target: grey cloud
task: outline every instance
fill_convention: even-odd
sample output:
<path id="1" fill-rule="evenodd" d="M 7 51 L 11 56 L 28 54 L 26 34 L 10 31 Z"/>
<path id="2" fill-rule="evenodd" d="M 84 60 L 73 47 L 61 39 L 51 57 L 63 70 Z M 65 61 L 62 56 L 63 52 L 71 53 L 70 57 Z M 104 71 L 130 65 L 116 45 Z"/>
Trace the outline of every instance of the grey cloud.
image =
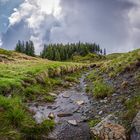
<path id="1" fill-rule="evenodd" d="M 41 14 L 40 16 L 44 19 L 40 21 L 37 30 L 32 29 L 26 22 L 26 17 L 23 18 L 19 23 L 14 25 L 10 27 L 3 37 L 4 42 L 6 47 L 12 48 L 13 47 L 16 40 L 19 39 L 23 40 L 26 39 L 32 39 L 41 45 L 45 42 L 51 43 L 56 42 L 65 42 L 63 43 L 80 41 L 87 42 L 95 42 L 100 44 L 102 48 L 107 48 L 108 52 L 113 52 L 128 51 L 133 49 L 139 47 L 138 45 L 140 42 L 140 20 L 137 18 L 140 14 L 140 4 L 139 0 L 82 0 L 61 0 L 60 7 L 61 5 L 61 18 L 57 19 L 57 18 L 51 15 Z M 7 40 L 8 44 L 5 44 Z M 37 46 L 37 52 L 39 49 Z M 13 44 L 11 47 L 10 44 Z"/>
<path id="2" fill-rule="evenodd" d="M 63 41 L 67 41 L 74 42 L 79 40 L 83 41 L 94 42 L 94 41 L 98 43 L 103 47 L 107 48 L 109 52 L 118 51 L 126 51 L 132 49 L 132 46 L 128 46 L 127 43 L 129 36 L 129 32 L 130 24 L 128 20 L 129 20 L 127 15 L 130 9 L 135 5 L 130 2 L 126 1 L 114 0 L 76 0 L 78 1 L 73 0 L 69 1 L 67 0 L 63 0 L 61 1 L 62 9 L 62 13 L 64 13 L 64 20 L 65 24 L 61 28 L 56 30 L 57 34 L 61 34 L 62 36 L 58 41 L 63 42 Z M 55 35 L 51 37 L 57 42 L 57 39 Z M 64 34 L 66 34 L 65 38 Z"/>

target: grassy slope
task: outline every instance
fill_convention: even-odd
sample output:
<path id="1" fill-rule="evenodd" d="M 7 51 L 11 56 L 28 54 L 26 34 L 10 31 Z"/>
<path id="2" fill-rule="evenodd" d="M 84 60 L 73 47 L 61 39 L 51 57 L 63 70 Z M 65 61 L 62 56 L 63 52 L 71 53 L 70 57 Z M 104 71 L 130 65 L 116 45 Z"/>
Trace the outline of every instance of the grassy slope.
<path id="1" fill-rule="evenodd" d="M 92 63 L 103 59 L 104 61 L 105 57 L 105 56 L 100 55 L 92 53 L 87 54 L 86 56 L 82 56 L 78 55 L 73 56 L 72 61 L 75 62 L 89 63 Z"/>
<path id="2" fill-rule="evenodd" d="M 0 138 L 11 137 L 11 136 L 15 139 L 22 138 L 23 134 L 27 134 L 32 137 L 33 134 L 38 140 L 41 134 L 45 132 L 47 134 L 48 131 L 51 130 L 54 125 L 53 122 L 49 122 L 47 121 L 37 126 L 32 118 L 30 112 L 26 108 L 23 101 L 30 101 L 35 99 L 39 96 L 43 97 L 47 102 L 54 100 L 52 96 L 48 95 L 49 91 L 54 89 L 54 87 L 58 85 L 68 86 L 70 85 L 62 85 L 67 82 L 62 81 L 62 78 L 58 78 L 66 74 L 71 73 L 78 71 L 83 68 L 89 66 L 89 64 L 82 63 L 62 62 L 57 62 L 45 60 L 39 58 L 35 58 L 31 57 L 21 54 L 10 51 L 2 50 L 0 48 L 0 94 L 1 92 L 0 101 L 0 115 L 2 116 L 0 122 L 5 122 L 5 125 L 0 125 Z M 114 90 L 113 86 L 105 82 L 103 76 L 105 73 L 109 78 L 113 79 L 120 75 L 120 74 L 130 72 L 134 72 L 137 68 L 139 64 L 140 54 L 140 50 L 136 50 L 128 53 L 120 54 L 113 54 L 109 55 L 101 60 L 97 57 L 92 55 L 90 54 L 84 57 L 74 57 L 73 61 L 77 62 L 96 62 L 98 60 L 97 64 L 99 67 L 91 72 L 87 77 L 89 82 L 87 89 L 88 92 L 92 92 L 95 97 L 99 98 L 103 98 L 112 94 Z M 125 103 L 128 111 L 128 116 L 134 112 L 136 113 L 138 111 L 140 102 L 139 97 L 136 97 Z M 65 81 L 74 82 L 78 82 L 75 75 L 68 75 L 63 78 Z M 138 73 L 135 77 L 137 81 L 140 81 L 140 77 Z M 3 97 L 6 95 L 9 95 L 12 94 L 12 98 Z M 24 123 L 18 123 L 22 121 Z M 97 58 L 95 61 L 95 57 Z M 47 128 L 44 126 L 48 126 Z"/>
<path id="3" fill-rule="evenodd" d="M 121 116 L 124 123 L 126 123 L 128 130 L 130 127 L 130 125 L 137 112 L 139 111 L 140 107 L 140 96 L 139 91 L 140 77 L 140 68 L 139 70 L 140 64 L 140 49 L 138 49 L 131 52 L 120 54 L 113 54 L 106 56 L 106 59 L 101 61 L 97 62 L 97 68 L 92 71 L 87 77 L 87 80 L 89 83 L 86 89 L 88 93 L 89 92 L 92 93 L 94 97 L 99 98 L 103 98 L 107 96 L 111 96 L 111 94 L 116 92 L 116 91 L 120 92 L 120 98 L 121 96 L 126 100 L 122 102 L 125 108 L 124 112 L 122 112 Z M 117 82 L 117 84 L 113 86 L 113 82 Z M 113 81 L 109 84 L 108 81 Z M 128 97 L 130 93 L 130 97 L 128 99 L 127 95 Z M 127 94 L 124 92 L 128 92 Z M 128 77 L 130 78 L 125 78 Z"/>
<path id="4" fill-rule="evenodd" d="M 94 88 L 93 88 L 92 84 L 91 87 L 87 87 L 87 91 L 89 91 L 93 92 L 94 96 L 98 98 L 107 96 L 107 93 L 111 93 L 109 92 L 113 91 L 111 84 L 109 85 L 106 83 L 105 83 L 103 79 L 104 75 L 105 75 L 112 79 L 117 78 L 119 75 L 128 73 L 128 72 L 132 73 L 137 71 L 140 65 L 140 49 L 138 49 L 131 52 L 122 54 L 113 54 L 106 56 L 106 59 L 97 62 L 97 69 L 94 69 L 87 77 L 90 82 L 94 82 Z M 136 73 L 136 77 L 134 77 L 138 79 L 136 79 L 138 82 L 139 77 L 138 73 Z M 91 89 L 92 87 L 93 89 Z"/>
<path id="5" fill-rule="evenodd" d="M 0 63 L 0 93 L 4 94 L 10 91 L 12 91 L 12 89 L 16 87 L 20 87 L 24 86 L 24 82 L 26 86 L 26 83 L 30 84 L 30 82 L 33 83 L 39 82 L 42 83 L 44 82 L 45 83 L 46 78 L 60 76 L 67 73 L 71 73 L 80 69 L 87 66 L 88 65 L 78 63 L 66 62 L 58 62 L 45 60 L 43 59 L 30 57 L 25 55 L 13 52 L 6 51 L 3 53 L 4 52 L 0 52 L 0 58 L 1 58 L 3 62 Z"/>
<path id="6" fill-rule="evenodd" d="M 49 102 L 54 100 L 54 97 L 47 93 L 52 90 L 58 85 L 62 85 L 67 87 L 70 86 L 65 84 L 68 82 L 77 82 L 75 75 L 71 76 L 67 76 L 63 79 L 67 82 L 63 82 L 62 79 L 63 75 L 72 73 L 80 70 L 84 68 L 89 66 L 89 64 L 84 64 L 68 62 L 57 62 L 45 60 L 44 59 L 31 57 L 11 51 L 7 51 L 0 48 L 0 139 L 7 139 L 5 138 L 14 139 L 25 139 L 25 137 L 29 139 L 33 138 L 34 139 L 41 139 L 42 135 L 46 135 L 54 126 L 54 122 L 50 120 L 46 120 L 40 124 L 36 124 L 32 117 L 32 113 L 25 107 L 25 101 L 37 100 L 37 99 Z"/>

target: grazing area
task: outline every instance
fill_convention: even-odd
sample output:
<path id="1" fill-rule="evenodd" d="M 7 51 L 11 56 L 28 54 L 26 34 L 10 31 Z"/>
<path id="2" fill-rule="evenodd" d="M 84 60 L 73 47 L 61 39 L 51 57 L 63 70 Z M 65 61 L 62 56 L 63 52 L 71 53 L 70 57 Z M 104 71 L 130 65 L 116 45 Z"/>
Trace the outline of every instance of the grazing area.
<path id="1" fill-rule="evenodd" d="M 140 140 L 140 46 L 140 0 L 0 0 L 0 140 Z"/>
<path id="2" fill-rule="evenodd" d="M 136 115 L 139 111 L 140 107 L 139 102 L 139 84 L 140 62 L 140 50 L 138 49 L 131 52 L 120 54 L 115 54 L 107 55 L 105 60 L 103 60 L 96 62 L 97 66 L 87 77 L 87 81 L 86 92 L 91 95 L 93 96 L 93 109 L 92 114 L 94 119 L 90 120 L 90 125 L 95 123 L 96 125 L 96 120 L 101 120 L 108 115 L 112 114 L 118 117 L 119 124 L 121 124 L 126 130 L 126 138 L 124 139 L 129 139 L 131 136 L 131 131 L 133 130 L 132 123 L 133 120 Z M 99 138 L 99 139 L 104 137 L 102 135 L 94 133 L 97 128 L 96 129 L 92 132 L 96 135 L 93 135 Z M 136 132 L 132 135 L 139 136 L 139 132 Z M 109 139 L 109 134 L 103 134 L 106 135 Z M 132 139 L 138 139 L 136 137 Z"/>
<path id="3" fill-rule="evenodd" d="M 56 62 L 43 59 L 35 57 L 31 57 L 23 54 L 11 51 L 0 49 L 0 107 L 0 115 L 1 113 L 0 122 L 1 126 L 0 127 L 0 139 L 11 139 L 9 138 L 16 139 L 40 139 L 43 135 L 47 135 L 49 131 L 53 128 L 55 124 L 53 120 L 48 120 L 46 119 L 38 125 L 33 118 L 33 112 L 30 111 L 28 107 L 27 108 L 28 103 L 35 102 L 49 103 L 54 101 L 56 97 L 51 93 L 59 87 L 63 88 L 67 88 L 78 82 L 78 78 L 80 75 L 80 71 L 77 75 L 71 73 L 73 73 L 87 68 L 91 65 L 86 64 L 67 62 Z M 67 75 L 64 78 L 63 75 Z"/>
<path id="4" fill-rule="evenodd" d="M 140 76 L 139 72 L 140 68 L 140 49 L 131 52 L 120 54 L 113 54 L 105 55 L 90 53 L 84 56 L 80 55 L 76 55 L 66 62 L 52 61 L 35 56 L 34 57 L 21 53 L 0 49 L 0 125 L 0 139 L 23 139 L 27 140 L 31 139 L 35 140 L 49 138 L 49 139 L 68 140 L 72 139 L 77 140 L 80 136 L 80 140 L 89 139 L 104 139 L 104 135 L 110 138 L 110 134 L 106 134 L 106 129 L 110 128 L 113 136 L 116 140 L 116 131 L 113 129 L 120 129 L 119 136 L 121 138 L 128 139 L 131 135 L 132 126 L 131 125 L 133 120 L 140 108 L 139 90 Z M 112 124 L 111 125 L 105 124 L 109 118 L 115 118 L 116 125 Z M 99 125 L 105 125 L 102 131 L 104 132 L 101 136 Z M 133 131 L 133 136 L 136 131 Z M 116 116 L 118 120 L 116 123 Z"/>

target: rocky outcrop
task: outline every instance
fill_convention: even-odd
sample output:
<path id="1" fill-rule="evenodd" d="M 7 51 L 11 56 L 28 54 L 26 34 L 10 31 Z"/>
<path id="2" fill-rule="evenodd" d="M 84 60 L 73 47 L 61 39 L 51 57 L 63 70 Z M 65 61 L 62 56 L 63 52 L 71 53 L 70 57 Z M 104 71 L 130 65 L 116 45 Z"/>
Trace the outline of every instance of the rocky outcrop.
<path id="1" fill-rule="evenodd" d="M 102 140 L 126 140 L 125 129 L 124 127 L 118 124 L 117 119 L 116 117 L 112 115 L 109 115 L 94 127 L 91 128 L 90 131 L 91 129 L 91 134 L 94 138 L 97 137 Z"/>
<path id="2" fill-rule="evenodd" d="M 134 119 L 132 123 L 132 127 L 131 136 L 131 140 L 140 140 L 140 110 Z"/>

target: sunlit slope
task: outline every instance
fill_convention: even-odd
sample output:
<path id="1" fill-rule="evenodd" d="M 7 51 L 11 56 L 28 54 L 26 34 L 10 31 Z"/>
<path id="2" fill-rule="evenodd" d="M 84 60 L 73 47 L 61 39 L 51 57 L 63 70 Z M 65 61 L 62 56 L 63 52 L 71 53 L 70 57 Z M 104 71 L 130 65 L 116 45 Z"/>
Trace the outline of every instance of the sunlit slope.
<path id="1" fill-rule="evenodd" d="M 0 49 L 0 93 L 3 93 L 10 92 L 15 88 L 19 87 L 20 88 L 23 86 L 26 81 L 35 82 L 45 83 L 45 78 L 50 77 L 59 76 L 63 75 L 67 73 L 71 73 L 81 69 L 90 65 L 86 64 L 76 63 L 68 62 L 64 62 L 50 61 L 46 59 L 36 58 L 38 57 L 32 57 L 22 54 L 10 51 L 8 51 Z"/>

